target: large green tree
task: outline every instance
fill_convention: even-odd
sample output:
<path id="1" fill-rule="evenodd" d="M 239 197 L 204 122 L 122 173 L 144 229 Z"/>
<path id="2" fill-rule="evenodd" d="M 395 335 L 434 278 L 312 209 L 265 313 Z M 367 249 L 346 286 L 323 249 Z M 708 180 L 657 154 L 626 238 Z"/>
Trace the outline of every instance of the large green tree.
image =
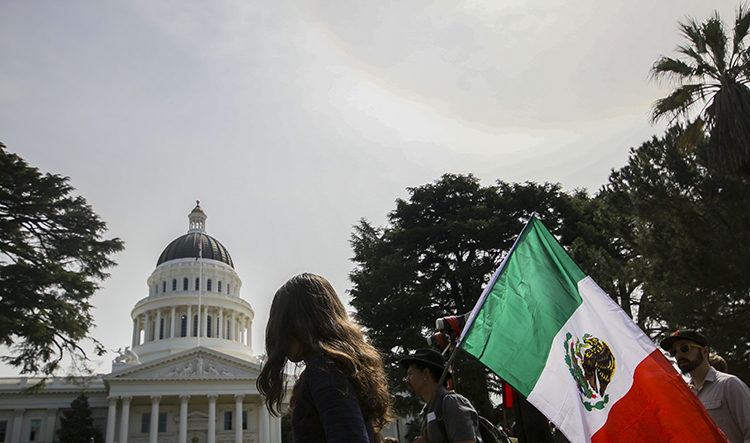
<path id="1" fill-rule="evenodd" d="M 627 166 L 612 172 L 609 183 L 599 196 L 606 201 L 608 214 L 619 221 L 611 230 L 612 236 L 625 243 L 624 249 L 634 253 L 632 266 L 642 282 L 638 313 L 639 325 L 653 337 L 669 334 L 676 329 L 685 327 L 702 329 L 710 339 L 711 346 L 729 361 L 730 371 L 750 381 L 750 329 L 750 247 L 750 183 L 730 179 L 720 174 L 712 174 L 706 166 L 709 148 L 705 142 L 687 156 L 680 150 L 679 141 L 683 134 L 681 127 L 673 127 L 661 138 L 656 138 L 631 151 Z"/>
<path id="2" fill-rule="evenodd" d="M 750 78 L 750 48 L 746 43 L 750 26 L 750 10 L 744 5 L 738 9 L 731 35 L 717 12 L 702 24 L 691 18 L 679 25 L 686 42 L 677 48 L 678 58 L 663 56 L 657 60 L 651 71 L 653 78 L 674 80 L 677 86 L 669 95 L 654 102 L 652 120 L 668 119 L 672 122 L 681 122 L 687 126 L 680 141 L 682 147 L 695 147 L 708 133 L 708 141 L 706 154 L 709 167 L 730 176 L 750 180 L 750 90 L 747 85 Z"/>
<path id="3" fill-rule="evenodd" d="M 60 443 L 103 443 L 103 436 L 101 431 L 95 427 L 91 409 L 86 395 L 82 392 L 71 404 L 71 408 L 64 411 L 60 421 L 60 427 L 57 431 L 57 436 Z"/>
<path id="4" fill-rule="evenodd" d="M 103 239 L 107 226 L 92 209 L 83 197 L 70 195 L 73 190 L 66 177 L 42 173 L 0 144 L 0 344 L 10 347 L 10 355 L 2 356 L 3 361 L 20 368 L 21 372 L 51 374 L 56 370 L 65 355 L 85 359 L 86 355 L 80 345 L 84 340 L 92 341 L 97 355 L 102 355 L 105 349 L 88 333 L 94 324 L 89 299 L 99 287 L 98 283 L 109 275 L 103 272 L 115 264 L 108 256 L 123 249 L 123 242 L 118 239 Z"/>
<path id="5" fill-rule="evenodd" d="M 414 413 L 416 402 L 404 396 L 403 373 L 397 361 L 412 349 L 426 347 L 425 337 L 434 331 L 435 320 L 443 316 L 466 313 L 472 309 L 485 286 L 533 212 L 537 212 L 549 229 L 568 244 L 585 230 L 586 214 L 582 212 L 588 198 L 584 192 L 574 196 L 563 193 L 558 185 L 514 184 L 499 182 L 493 186 L 483 187 L 474 176 L 446 174 L 434 183 L 408 189 L 411 198 L 397 201 L 395 210 L 388 214 L 388 227 L 376 227 L 363 219 L 356 227 L 351 240 L 356 268 L 350 275 L 353 286 L 351 293 L 358 320 L 366 327 L 375 346 L 384 351 L 392 391 L 397 395 L 396 407 L 400 413 Z M 457 390 L 470 398 L 481 414 L 499 420 L 492 407 L 489 396 L 495 381 L 479 363 L 460 353 L 456 364 Z"/>

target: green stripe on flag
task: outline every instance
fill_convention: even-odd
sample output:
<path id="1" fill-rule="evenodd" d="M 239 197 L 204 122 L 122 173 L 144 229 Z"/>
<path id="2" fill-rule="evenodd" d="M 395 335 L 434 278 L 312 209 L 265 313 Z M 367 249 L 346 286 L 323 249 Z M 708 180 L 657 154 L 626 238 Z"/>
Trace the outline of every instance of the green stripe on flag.
<path id="1" fill-rule="evenodd" d="M 528 396 L 544 369 L 554 337 L 582 302 L 576 284 L 586 276 L 538 219 L 532 217 L 509 254 L 496 277 L 495 282 L 460 343 L 460 347 L 475 357 L 524 395 Z"/>

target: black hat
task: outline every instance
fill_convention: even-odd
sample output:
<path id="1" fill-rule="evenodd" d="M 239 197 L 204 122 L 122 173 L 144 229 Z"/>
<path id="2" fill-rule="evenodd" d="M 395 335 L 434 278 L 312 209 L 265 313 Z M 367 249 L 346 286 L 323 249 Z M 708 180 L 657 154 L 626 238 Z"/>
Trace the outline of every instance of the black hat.
<path id="1" fill-rule="evenodd" d="M 400 364 L 405 370 L 412 364 L 417 364 L 433 369 L 437 372 L 442 373 L 445 365 L 445 360 L 442 354 L 432 349 L 426 348 L 419 349 L 409 356 L 401 359 Z"/>
<path id="2" fill-rule="evenodd" d="M 674 334 L 663 340 L 660 345 L 663 349 L 668 351 L 672 348 L 674 343 L 679 340 L 690 340 L 703 347 L 708 346 L 708 341 L 706 337 L 702 334 L 696 331 L 688 330 L 676 330 Z"/>

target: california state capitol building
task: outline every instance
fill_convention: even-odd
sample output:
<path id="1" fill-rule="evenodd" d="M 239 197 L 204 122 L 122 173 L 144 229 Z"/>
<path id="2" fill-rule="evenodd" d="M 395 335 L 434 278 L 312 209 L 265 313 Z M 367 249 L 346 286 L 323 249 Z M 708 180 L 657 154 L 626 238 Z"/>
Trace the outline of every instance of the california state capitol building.
<path id="1" fill-rule="evenodd" d="M 21 391 L 39 380 L 25 377 L 0 378 L 0 443 L 56 442 L 62 414 L 82 392 L 87 395 L 97 428 L 104 434 L 106 443 L 281 443 L 281 420 L 268 412 L 256 387 L 256 380 L 260 372 L 260 358 L 253 355 L 251 336 L 254 312 L 250 304 L 240 297 L 241 282 L 228 251 L 220 242 L 206 233 L 206 215 L 198 203 L 189 215 L 189 231 L 168 244 L 158 258 L 156 267 L 148 279 L 148 296 L 138 301 L 131 311 L 132 335 L 129 346 L 119 350 L 110 374 L 76 378 L 55 377 L 37 394 L 30 395 Z"/>

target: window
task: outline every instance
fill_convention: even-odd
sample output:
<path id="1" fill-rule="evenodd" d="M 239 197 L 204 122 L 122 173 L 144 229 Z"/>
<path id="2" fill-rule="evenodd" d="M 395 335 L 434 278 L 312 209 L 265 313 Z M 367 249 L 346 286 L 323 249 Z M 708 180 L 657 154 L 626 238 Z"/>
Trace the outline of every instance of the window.
<path id="1" fill-rule="evenodd" d="M 193 328 L 192 336 L 197 337 L 198 337 L 198 314 L 194 315 Z"/>
<path id="2" fill-rule="evenodd" d="M 164 337 L 165 318 L 161 318 L 160 323 L 159 339 L 163 339 Z"/>
<path id="3" fill-rule="evenodd" d="M 0 421 L 0 442 L 4 442 L 6 438 L 7 425 L 7 421 Z"/>
<path id="4" fill-rule="evenodd" d="M 166 433 L 167 423 L 167 413 L 159 413 L 158 422 L 158 432 L 161 433 Z"/>
<path id="5" fill-rule="evenodd" d="M 230 284 L 227 284 L 227 294 L 230 294 Z"/>
<path id="6" fill-rule="evenodd" d="M 150 433 L 150 413 L 144 413 L 142 414 L 141 427 L 141 433 L 146 434 Z"/>
<path id="7" fill-rule="evenodd" d="M 218 281 L 217 286 L 217 292 L 221 293 L 222 285 L 221 281 Z"/>
<path id="8" fill-rule="evenodd" d="M 186 315 L 182 315 L 181 318 L 181 331 L 180 336 L 182 337 L 186 337 L 187 335 L 187 317 Z"/>
<path id="9" fill-rule="evenodd" d="M 177 280 L 175 279 L 173 279 L 172 284 L 172 291 L 176 291 L 177 289 Z"/>
<path id="10" fill-rule="evenodd" d="M 224 430 L 232 430 L 232 411 L 225 411 L 224 416 Z"/>
<path id="11" fill-rule="evenodd" d="M 205 290 L 210 291 L 212 290 L 212 281 L 213 280 L 209 279 L 207 281 L 207 289 Z"/>
<path id="12" fill-rule="evenodd" d="M 207 337 L 211 337 L 212 336 L 211 323 L 211 316 L 207 316 Z"/>
<path id="13" fill-rule="evenodd" d="M 195 289 L 196 291 L 200 289 L 200 280 L 201 279 L 197 278 L 195 280 Z"/>
<path id="14" fill-rule="evenodd" d="M 248 429 L 247 424 L 247 412 L 248 411 L 244 410 L 242 412 L 242 428 L 243 430 L 247 430 Z"/>
<path id="15" fill-rule="evenodd" d="M 166 283 L 167 285 L 166 281 L 163 281 L 163 287 L 162 291 L 163 293 L 166 292 Z"/>
<path id="16" fill-rule="evenodd" d="M 183 290 L 186 291 L 188 290 L 188 286 L 189 282 L 188 278 L 184 278 L 183 283 Z"/>
<path id="17" fill-rule="evenodd" d="M 32 419 L 30 422 L 30 426 L 29 441 L 37 441 L 40 439 L 41 419 Z"/>
<path id="18" fill-rule="evenodd" d="M 157 293 L 158 295 L 158 285 L 157 283 L 154 287 L 154 293 Z"/>
<path id="19" fill-rule="evenodd" d="M 150 434 L 150 427 L 151 413 L 143 413 L 141 423 L 141 434 Z M 166 433 L 167 417 L 167 413 L 159 413 L 158 418 L 158 426 L 157 433 Z"/>

